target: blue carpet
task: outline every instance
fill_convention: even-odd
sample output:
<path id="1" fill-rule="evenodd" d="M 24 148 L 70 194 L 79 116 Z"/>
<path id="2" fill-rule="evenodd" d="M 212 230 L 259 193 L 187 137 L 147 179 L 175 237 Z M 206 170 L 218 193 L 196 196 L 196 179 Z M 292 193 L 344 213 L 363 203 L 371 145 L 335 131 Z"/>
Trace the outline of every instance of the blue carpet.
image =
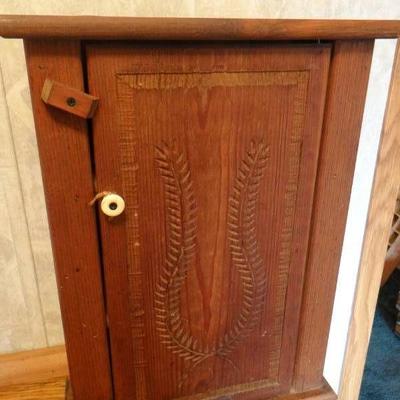
<path id="1" fill-rule="evenodd" d="M 363 380 L 361 389 L 360 400 L 400 400 L 400 339 L 393 332 L 394 316 L 395 318 L 394 306 L 399 288 L 399 274 L 397 273 L 382 290 L 379 299 L 379 305 L 376 312 Z"/>

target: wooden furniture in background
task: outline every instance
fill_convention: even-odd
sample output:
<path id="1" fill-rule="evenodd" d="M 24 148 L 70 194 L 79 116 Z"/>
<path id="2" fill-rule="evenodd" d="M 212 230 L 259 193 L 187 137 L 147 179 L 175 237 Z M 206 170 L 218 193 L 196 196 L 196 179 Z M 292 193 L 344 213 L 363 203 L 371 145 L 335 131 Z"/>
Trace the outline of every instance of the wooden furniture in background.
<path id="1" fill-rule="evenodd" d="M 373 38 L 399 35 L 399 21 L 316 21 L 157 19 L 53 17 L 4 17 L 0 17 L 0 35 L 24 37 L 34 112 L 54 251 L 74 400 L 243 399 L 335 399 L 322 374 L 343 236 L 373 47 Z M 99 98 L 99 109 L 91 122 L 45 104 L 40 97 L 46 78 Z M 88 205 L 96 193 L 116 192 L 126 200 L 126 212 L 112 220 Z M 232 39 L 231 43 L 211 40 Z"/>
<path id="2" fill-rule="evenodd" d="M 398 42 L 387 104 L 385 117 L 371 197 L 360 265 L 358 281 L 353 309 L 353 314 L 350 327 L 339 394 L 339 400 L 357 399 L 359 395 L 366 357 L 372 328 L 387 246 L 400 177 L 400 115 L 399 111 L 400 103 L 400 47 Z"/>
<path id="3" fill-rule="evenodd" d="M 400 191 L 399 191 L 396 204 L 395 211 L 393 217 L 391 232 L 389 237 L 388 246 L 382 277 L 381 284 L 382 287 L 386 283 L 395 269 L 400 266 Z"/>
<path id="4" fill-rule="evenodd" d="M 65 346 L 57 346 L 48 348 L 2 355 L 0 357 L 0 387 L 11 385 L 26 384 L 31 384 L 49 380 L 54 378 L 65 377 L 68 375 L 68 370 L 67 359 L 65 350 Z"/>
<path id="5" fill-rule="evenodd" d="M 69 398 L 66 392 L 68 387 L 66 376 L 59 378 L 55 378 L 35 383 L 29 383 L 5 386 L 0 386 L 0 400 L 73 400 Z"/>

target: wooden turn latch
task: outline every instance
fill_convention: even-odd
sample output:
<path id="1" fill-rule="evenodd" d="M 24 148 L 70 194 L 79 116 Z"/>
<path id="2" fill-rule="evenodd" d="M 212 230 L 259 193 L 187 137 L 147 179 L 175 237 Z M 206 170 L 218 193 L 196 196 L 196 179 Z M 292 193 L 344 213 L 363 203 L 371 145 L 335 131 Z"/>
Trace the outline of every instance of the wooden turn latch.
<path id="1" fill-rule="evenodd" d="M 74 88 L 65 85 L 47 78 L 44 83 L 41 95 L 42 100 L 47 104 L 65 111 L 83 118 L 92 118 L 97 108 L 99 98 L 88 94 Z"/>

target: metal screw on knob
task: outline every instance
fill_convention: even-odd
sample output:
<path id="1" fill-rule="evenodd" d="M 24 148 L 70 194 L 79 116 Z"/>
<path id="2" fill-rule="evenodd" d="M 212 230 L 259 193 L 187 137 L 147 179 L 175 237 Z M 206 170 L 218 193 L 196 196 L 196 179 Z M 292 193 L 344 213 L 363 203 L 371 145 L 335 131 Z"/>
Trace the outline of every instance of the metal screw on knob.
<path id="1" fill-rule="evenodd" d="M 117 204 L 113 202 L 114 203 L 110 203 L 109 206 L 109 208 L 112 210 L 116 210 L 118 206 Z"/>

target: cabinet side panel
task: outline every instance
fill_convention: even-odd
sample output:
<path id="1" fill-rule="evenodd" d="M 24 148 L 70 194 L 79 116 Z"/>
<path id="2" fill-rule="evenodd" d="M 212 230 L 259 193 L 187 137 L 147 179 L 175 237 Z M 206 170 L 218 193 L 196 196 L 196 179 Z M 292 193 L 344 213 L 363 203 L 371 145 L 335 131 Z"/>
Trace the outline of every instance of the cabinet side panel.
<path id="1" fill-rule="evenodd" d="M 87 127 L 84 120 L 60 110 L 45 105 L 40 98 L 44 80 L 49 78 L 81 90 L 84 86 L 79 42 L 54 40 L 25 40 L 25 49 L 42 171 L 56 270 L 70 370 L 70 376 L 75 400 L 103 400 L 112 398 L 111 380 L 102 287 L 101 268 L 98 245 L 95 212 L 87 205 L 94 194 Z"/>
<path id="2" fill-rule="evenodd" d="M 331 64 L 318 171 L 309 255 L 303 299 L 294 386 L 299 390 L 305 390 L 321 384 L 338 271 L 357 152 L 374 42 L 365 40 L 359 41 L 336 41 Z"/>

